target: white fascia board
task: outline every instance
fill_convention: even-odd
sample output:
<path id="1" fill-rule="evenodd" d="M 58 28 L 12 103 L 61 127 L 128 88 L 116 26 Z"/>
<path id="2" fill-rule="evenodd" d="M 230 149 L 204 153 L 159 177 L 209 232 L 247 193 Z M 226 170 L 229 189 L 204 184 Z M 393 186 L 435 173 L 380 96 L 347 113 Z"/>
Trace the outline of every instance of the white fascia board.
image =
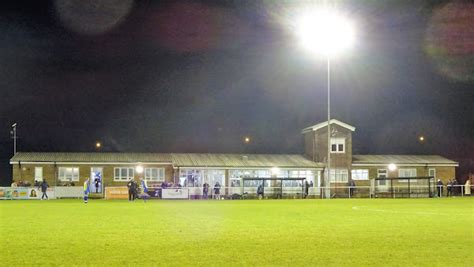
<path id="1" fill-rule="evenodd" d="M 460 165 L 457 163 L 424 163 L 426 164 L 420 163 L 408 163 L 400 164 L 394 163 L 395 165 L 403 167 L 407 166 L 420 167 L 427 167 L 425 166 L 432 167 L 457 167 Z M 389 165 L 389 163 L 353 163 L 352 166 L 360 167 L 369 166 L 367 167 L 378 166 L 385 166 L 385 167 Z"/>
<path id="2" fill-rule="evenodd" d="M 327 127 L 328 124 L 327 121 L 325 121 L 309 127 L 305 128 L 302 130 L 302 134 L 304 134 L 308 132 L 315 131 L 322 128 Z M 335 119 L 331 119 L 330 122 L 331 126 L 332 124 L 336 124 L 344 128 L 348 129 L 352 131 L 355 131 L 356 128 L 355 127 L 348 124 Z"/>
<path id="3" fill-rule="evenodd" d="M 274 167 L 277 167 L 283 170 L 323 170 L 323 168 L 321 167 L 282 167 L 276 166 L 268 167 L 247 167 L 243 166 L 239 167 L 224 167 L 220 166 L 212 167 L 204 167 L 184 166 L 175 167 L 175 168 L 184 169 L 188 169 L 217 170 L 242 170 L 240 169 L 249 170 L 255 170 L 270 169 Z"/>
<path id="4" fill-rule="evenodd" d="M 141 164 L 145 165 L 149 164 L 158 165 L 172 165 L 172 163 L 170 162 L 39 162 L 19 161 L 10 161 L 10 164 L 14 165 L 15 164 L 29 164 L 34 165 L 32 164 L 39 165 L 55 165 L 53 164 L 60 165 L 134 165 Z"/>

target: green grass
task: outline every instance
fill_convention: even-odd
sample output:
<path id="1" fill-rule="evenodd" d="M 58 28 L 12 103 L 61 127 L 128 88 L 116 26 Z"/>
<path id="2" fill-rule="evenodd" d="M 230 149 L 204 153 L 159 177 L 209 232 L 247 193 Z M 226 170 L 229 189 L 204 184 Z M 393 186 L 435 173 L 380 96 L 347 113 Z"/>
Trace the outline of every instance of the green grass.
<path id="1" fill-rule="evenodd" d="M 288 266 L 341 265 L 361 266 L 372 265 L 386 265 L 409 266 L 415 265 L 462 266 L 473 266 L 474 258 L 474 199 L 449 198 L 445 199 L 365 199 L 233 201 L 160 201 L 138 202 L 93 200 L 87 206 L 79 200 L 23 201 L 0 201 L 0 266 L 50 265 L 84 265 L 113 266 L 124 265 L 225 266 L 229 265 L 248 266 L 284 265 Z"/>

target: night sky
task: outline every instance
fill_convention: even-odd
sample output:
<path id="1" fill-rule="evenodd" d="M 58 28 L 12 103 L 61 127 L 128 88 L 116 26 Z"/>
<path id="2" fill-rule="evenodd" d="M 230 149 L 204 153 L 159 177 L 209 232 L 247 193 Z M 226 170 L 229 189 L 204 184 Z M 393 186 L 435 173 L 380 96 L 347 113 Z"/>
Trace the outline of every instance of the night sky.
<path id="1" fill-rule="evenodd" d="M 135 152 L 303 153 L 303 143 L 300 129 L 326 120 L 326 60 L 303 51 L 296 40 L 291 26 L 297 9 L 313 1 L 268 1 L 259 0 L 181 1 L 85 0 L 41 1 L 2 0 L 0 4 L 0 129 L 0 177 L 3 184 L 8 184 L 11 178 L 11 169 L 8 162 L 14 150 L 9 128 L 14 121 L 18 123 L 18 151 L 95 151 L 96 140 L 104 144 L 100 151 Z M 355 154 L 438 154 L 461 162 L 460 174 L 474 169 L 474 4 L 460 1 L 375 1 L 338 1 L 337 7 L 349 15 L 356 25 L 356 43 L 350 50 L 332 61 L 332 117 L 355 126 L 353 150 Z M 245 146 L 242 139 L 251 136 L 251 143 Z M 417 139 L 421 134 L 427 139 L 422 143 Z"/>

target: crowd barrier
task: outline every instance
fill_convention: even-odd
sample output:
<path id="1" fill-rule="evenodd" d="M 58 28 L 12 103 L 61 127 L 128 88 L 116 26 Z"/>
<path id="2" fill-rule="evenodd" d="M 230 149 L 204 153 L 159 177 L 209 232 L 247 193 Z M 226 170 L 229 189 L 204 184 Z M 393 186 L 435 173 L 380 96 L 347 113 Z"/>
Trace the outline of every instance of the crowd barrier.
<path id="1" fill-rule="evenodd" d="M 20 199 L 26 199 L 37 200 L 42 198 L 43 194 L 40 188 L 36 187 L 0 187 L 0 199 L 14 199 L 12 200 Z M 46 194 L 48 199 L 65 198 L 81 198 L 83 195 L 83 188 L 79 186 L 73 187 L 67 187 L 58 186 L 47 188 Z"/>
<path id="2" fill-rule="evenodd" d="M 309 187 L 306 191 L 304 187 L 264 187 L 264 191 L 261 197 L 266 199 L 277 198 L 295 199 L 302 198 L 325 198 L 329 196 L 332 198 L 366 198 L 391 197 L 395 198 L 400 197 L 460 197 L 471 196 L 465 194 L 465 185 L 454 185 L 450 187 L 445 186 L 441 187 L 441 194 L 438 196 L 438 186 L 434 185 L 429 187 L 426 185 L 412 185 L 408 187 L 405 185 L 397 185 L 390 187 L 354 186 Z M 254 199 L 260 197 L 257 193 L 257 188 L 251 187 L 220 187 L 218 194 L 211 186 L 206 195 L 202 187 L 173 187 L 169 188 L 149 187 L 147 196 L 148 198 L 165 199 Z M 34 187 L 0 187 L 0 199 L 41 199 L 42 195 L 41 189 Z M 83 188 L 79 186 L 56 186 L 47 189 L 48 199 L 65 198 L 83 198 Z M 128 188 L 124 185 L 119 187 L 105 187 L 104 199 L 128 199 Z"/>

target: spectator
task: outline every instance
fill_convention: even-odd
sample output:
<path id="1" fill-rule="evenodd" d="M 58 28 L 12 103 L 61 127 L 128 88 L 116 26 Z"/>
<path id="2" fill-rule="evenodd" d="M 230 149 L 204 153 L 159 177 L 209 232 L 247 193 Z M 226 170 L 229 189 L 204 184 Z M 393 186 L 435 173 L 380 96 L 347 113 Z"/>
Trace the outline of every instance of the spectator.
<path id="1" fill-rule="evenodd" d="M 257 189 L 257 198 L 259 199 L 263 199 L 264 195 L 264 193 L 263 182 L 261 185 L 260 183 Z"/>
<path id="2" fill-rule="evenodd" d="M 443 186 L 444 186 L 443 182 L 439 179 L 438 178 L 437 185 L 437 189 L 438 197 L 441 197 L 443 192 Z"/>
<path id="3" fill-rule="evenodd" d="M 305 186 L 304 191 L 305 189 L 305 194 L 304 196 L 306 199 L 309 193 L 309 185 L 308 181 L 305 180 Z"/>
<path id="4" fill-rule="evenodd" d="M 204 199 L 208 199 L 209 184 L 206 182 L 203 184 L 203 197 Z"/>
<path id="5" fill-rule="evenodd" d="M 310 181 L 310 187 L 314 187 L 313 181 Z"/>
<path id="6" fill-rule="evenodd" d="M 454 177 L 452 185 L 452 195 L 457 195 L 459 192 L 460 187 L 457 185 L 459 185 L 456 179 Z"/>
<path id="7" fill-rule="evenodd" d="M 471 194 L 471 184 L 470 179 L 467 179 L 467 180 L 464 186 L 464 192 L 466 193 L 463 193 L 467 196 L 470 196 Z"/>
<path id="8" fill-rule="evenodd" d="M 216 199 L 220 199 L 220 190 L 221 186 L 220 186 L 219 182 L 216 182 L 215 186 L 214 187 L 214 198 Z"/>
<path id="9" fill-rule="evenodd" d="M 84 193 L 84 203 L 87 204 L 88 202 L 88 196 L 90 192 L 90 181 L 88 177 L 87 177 L 83 185 Z"/>
<path id="10" fill-rule="evenodd" d="M 43 180 L 41 184 L 40 183 L 41 192 L 42 190 L 42 195 L 41 200 L 43 200 L 45 196 L 48 201 L 49 199 L 47 194 L 47 190 L 49 186 L 46 180 Z"/>
<path id="11" fill-rule="evenodd" d="M 135 200 L 136 192 L 135 194 L 136 188 L 136 184 L 133 178 L 127 183 L 129 197 L 129 201 L 133 201 Z"/>
<path id="12" fill-rule="evenodd" d="M 94 182 L 96 193 L 99 193 L 100 183 L 101 182 L 99 177 L 97 176 L 94 181 Z"/>
<path id="13" fill-rule="evenodd" d="M 453 183 L 452 180 L 449 180 L 447 184 L 447 196 L 452 196 L 452 187 Z"/>
<path id="14" fill-rule="evenodd" d="M 14 188 L 18 187 L 17 182 L 16 184 L 15 180 L 12 180 L 11 187 Z"/>
<path id="15" fill-rule="evenodd" d="M 356 185 L 354 180 L 351 179 L 349 183 L 349 194 L 351 198 L 354 194 L 355 189 Z"/>

